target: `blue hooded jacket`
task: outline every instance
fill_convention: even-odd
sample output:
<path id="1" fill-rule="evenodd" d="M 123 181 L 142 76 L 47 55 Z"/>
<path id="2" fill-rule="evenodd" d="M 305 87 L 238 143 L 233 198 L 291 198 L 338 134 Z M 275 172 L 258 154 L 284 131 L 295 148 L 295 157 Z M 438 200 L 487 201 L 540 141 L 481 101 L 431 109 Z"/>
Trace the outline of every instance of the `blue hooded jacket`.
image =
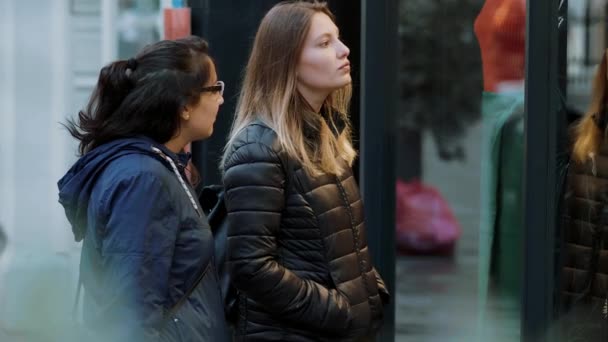
<path id="1" fill-rule="evenodd" d="M 84 322 L 105 340 L 124 341 L 226 341 L 228 333 L 216 270 L 213 261 L 214 243 L 210 228 L 191 187 L 187 183 L 184 171 L 189 156 L 176 154 L 145 136 L 115 140 L 98 147 L 81 157 L 58 183 L 59 199 L 71 224 L 76 241 L 83 241 L 80 268 L 80 276 L 84 291 L 83 310 Z M 202 280 L 174 314 L 169 314 L 174 306 L 195 283 L 200 275 Z"/>

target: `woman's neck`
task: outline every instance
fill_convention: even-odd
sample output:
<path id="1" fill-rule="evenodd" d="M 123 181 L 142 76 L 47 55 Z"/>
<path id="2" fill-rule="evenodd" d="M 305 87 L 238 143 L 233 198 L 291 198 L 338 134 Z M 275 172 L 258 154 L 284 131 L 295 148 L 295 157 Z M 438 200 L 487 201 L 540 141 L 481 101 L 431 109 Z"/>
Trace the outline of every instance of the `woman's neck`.
<path id="1" fill-rule="evenodd" d="M 182 139 L 181 135 L 176 137 L 175 137 L 170 140 L 164 144 L 169 150 L 175 153 L 179 153 L 184 149 L 187 144 L 187 142 Z"/>
<path id="2" fill-rule="evenodd" d="M 330 93 L 321 92 L 312 90 L 300 84 L 298 84 L 297 88 L 299 92 L 305 101 L 315 113 L 320 113 L 322 107 Z"/>

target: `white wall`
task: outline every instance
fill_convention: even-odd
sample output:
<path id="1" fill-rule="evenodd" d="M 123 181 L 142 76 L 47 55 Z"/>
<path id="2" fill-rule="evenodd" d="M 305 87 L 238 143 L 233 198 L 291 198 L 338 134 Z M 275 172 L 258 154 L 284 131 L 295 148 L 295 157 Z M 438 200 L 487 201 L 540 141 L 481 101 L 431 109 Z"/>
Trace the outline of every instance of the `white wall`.
<path id="1" fill-rule="evenodd" d="M 1 0 L 0 5 L 0 127 L 0 222 L 8 236 L 7 250 L 0 258 L 0 321 L 4 327 L 21 328 L 20 318 L 28 317 L 24 322 L 31 321 L 31 312 L 44 313 L 44 307 L 67 311 L 71 303 L 76 282 L 79 247 L 74 241 L 71 229 L 58 202 L 57 182 L 76 159 L 76 143 L 59 123 L 75 115 L 88 99 L 102 63 L 112 59 L 111 11 L 113 0 L 56 0 L 50 1 L 28 0 Z M 102 32 L 102 18 L 107 20 L 106 30 Z M 45 296 L 41 294 L 57 292 L 55 296 Z"/>
<path id="2" fill-rule="evenodd" d="M 44 329 L 52 324 L 49 319 L 69 319 L 77 280 L 80 245 L 74 242 L 70 226 L 59 203 L 57 183 L 77 158 L 77 143 L 60 123 L 65 123 L 68 117 L 74 118 L 86 104 L 97 80 L 100 68 L 118 56 L 118 0 L 0 0 L 0 223 L 8 237 L 7 249 L 0 257 L 0 325 L 4 328 L 21 329 L 39 326 Z"/>

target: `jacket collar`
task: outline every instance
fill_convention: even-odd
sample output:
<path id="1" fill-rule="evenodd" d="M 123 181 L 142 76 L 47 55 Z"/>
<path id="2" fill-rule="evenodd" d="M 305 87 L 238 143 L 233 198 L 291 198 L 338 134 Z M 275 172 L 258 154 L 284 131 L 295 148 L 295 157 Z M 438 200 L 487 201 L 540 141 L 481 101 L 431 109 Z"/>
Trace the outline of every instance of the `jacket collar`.
<path id="1" fill-rule="evenodd" d="M 145 141 L 149 143 L 153 146 L 161 150 L 164 154 L 168 156 L 175 162 L 177 166 L 183 168 L 187 165 L 191 158 L 191 153 L 189 152 L 176 153 L 172 151 L 163 144 L 158 143 L 152 139 L 146 136 L 142 135 L 138 135 L 137 138 Z"/>

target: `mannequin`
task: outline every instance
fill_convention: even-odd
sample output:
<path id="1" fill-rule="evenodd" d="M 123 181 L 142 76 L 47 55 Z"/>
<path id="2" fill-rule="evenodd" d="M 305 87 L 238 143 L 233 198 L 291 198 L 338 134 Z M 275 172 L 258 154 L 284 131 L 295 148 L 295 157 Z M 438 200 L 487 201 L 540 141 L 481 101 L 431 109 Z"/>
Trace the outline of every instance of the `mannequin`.
<path id="1" fill-rule="evenodd" d="M 522 191 L 523 139 L 525 56 L 526 0 L 486 0 L 483 7 L 475 21 L 474 28 L 480 46 L 482 63 L 484 90 L 482 98 L 482 114 L 483 126 L 481 184 L 481 210 L 479 252 L 479 337 L 492 337 L 493 331 L 489 324 L 496 319 L 487 319 L 486 306 L 490 289 L 501 301 L 505 299 L 518 304 L 520 291 L 521 257 L 516 251 L 522 250 Z"/>

